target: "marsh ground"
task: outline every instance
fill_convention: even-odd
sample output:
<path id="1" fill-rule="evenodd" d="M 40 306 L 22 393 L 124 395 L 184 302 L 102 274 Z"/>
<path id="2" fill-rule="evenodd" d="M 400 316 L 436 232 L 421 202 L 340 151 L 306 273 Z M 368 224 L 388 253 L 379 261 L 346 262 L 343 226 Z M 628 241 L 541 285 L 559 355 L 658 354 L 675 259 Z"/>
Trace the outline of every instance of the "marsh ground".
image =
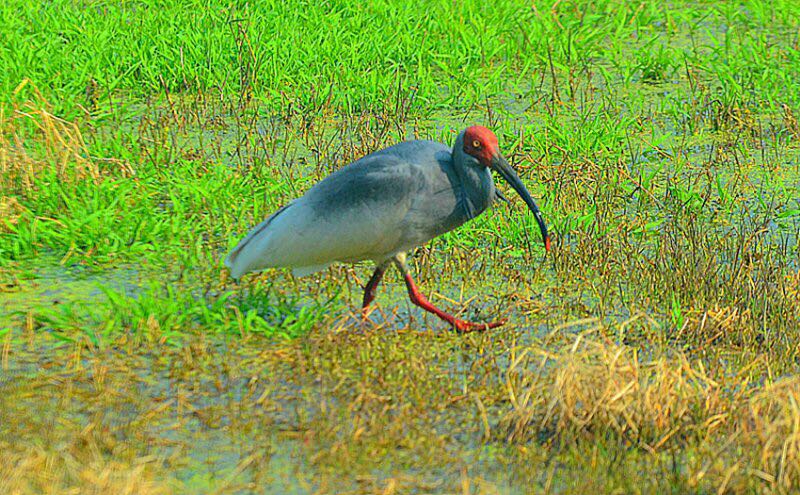
<path id="1" fill-rule="evenodd" d="M 0 490 L 4 493 L 687 493 L 792 492 L 800 486 L 799 269 L 797 265 L 800 171 L 800 4 L 789 0 L 732 2 L 376 2 L 95 2 L 5 3 L 0 9 L 0 281 Z M 355 316 L 369 266 L 337 266 L 304 280 L 277 269 L 233 283 L 219 261 L 247 229 L 331 171 L 373 150 L 409 137 L 451 140 L 468 122 L 488 125 L 538 201 L 555 235 L 554 252 L 544 255 L 535 224 L 517 198 L 416 251 L 412 268 L 431 299 L 472 319 L 510 318 L 509 325 L 491 332 L 458 336 L 408 303 L 398 276 L 390 272 L 368 325 Z"/>

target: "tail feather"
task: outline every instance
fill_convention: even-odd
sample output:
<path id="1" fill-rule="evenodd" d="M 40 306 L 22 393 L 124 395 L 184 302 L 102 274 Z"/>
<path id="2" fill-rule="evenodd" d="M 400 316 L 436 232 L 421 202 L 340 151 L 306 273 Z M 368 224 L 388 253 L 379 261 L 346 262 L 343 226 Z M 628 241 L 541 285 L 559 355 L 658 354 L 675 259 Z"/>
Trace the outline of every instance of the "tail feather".
<path id="1" fill-rule="evenodd" d="M 250 263 L 252 260 L 247 256 L 242 256 L 245 249 L 256 238 L 264 233 L 274 219 L 291 205 L 291 203 L 282 207 L 254 228 L 242 239 L 226 257 L 223 264 L 229 269 L 233 278 L 237 280 L 252 270 Z"/>

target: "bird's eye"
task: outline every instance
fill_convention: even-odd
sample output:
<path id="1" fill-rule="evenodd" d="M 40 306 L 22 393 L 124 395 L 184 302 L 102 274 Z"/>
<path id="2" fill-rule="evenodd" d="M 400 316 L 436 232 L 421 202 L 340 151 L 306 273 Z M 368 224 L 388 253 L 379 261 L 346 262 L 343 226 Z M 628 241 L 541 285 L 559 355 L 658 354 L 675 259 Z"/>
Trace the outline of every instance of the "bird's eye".
<path id="1" fill-rule="evenodd" d="M 481 145 L 481 144 L 479 140 L 475 140 L 472 142 L 472 146 L 476 149 L 480 149 Z"/>

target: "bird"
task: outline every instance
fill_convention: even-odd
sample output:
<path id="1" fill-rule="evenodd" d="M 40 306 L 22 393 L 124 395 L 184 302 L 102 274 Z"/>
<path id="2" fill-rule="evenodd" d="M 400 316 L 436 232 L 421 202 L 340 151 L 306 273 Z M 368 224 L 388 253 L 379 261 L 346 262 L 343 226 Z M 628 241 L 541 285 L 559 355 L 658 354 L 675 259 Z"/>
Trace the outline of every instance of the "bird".
<path id="1" fill-rule="evenodd" d="M 481 323 L 462 320 L 434 306 L 420 291 L 413 279 L 406 262 L 409 251 L 476 218 L 496 201 L 508 201 L 495 186 L 492 171 L 498 173 L 520 196 L 533 214 L 540 230 L 546 251 L 550 251 L 551 241 L 541 212 L 516 172 L 500 152 L 498 139 L 490 129 L 480 125 L 472 125 L 459 133 L 452 147 L 431 140 L 414 140 L 404 141 L 371 153 L 335 171 L 314 185 L 303 195 L 280 208 L 250 231 L 229 253 L 224 262 L 234 280 L 239 280 L 244 274 L 280 267 L 291 268 L 294 275 L 300 277 L 317 272 L 336 262 L 350 263 L 371 260 L 376 266 L 364 289 L 362 312 L 365 318 L 384 274 L 391 264 L 395 265 L 403 277 L 411 302 L 443 320 L 458 332 L 492 329 L 504 324 L 507 320 Z"/>

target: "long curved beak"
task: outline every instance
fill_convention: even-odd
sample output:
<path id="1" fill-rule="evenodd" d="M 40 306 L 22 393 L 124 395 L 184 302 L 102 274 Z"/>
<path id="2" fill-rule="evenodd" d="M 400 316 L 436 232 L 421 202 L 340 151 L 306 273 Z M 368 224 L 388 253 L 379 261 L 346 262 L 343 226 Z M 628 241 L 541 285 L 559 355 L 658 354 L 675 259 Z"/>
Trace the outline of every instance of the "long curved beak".
<path id="1" fill-rule="evenodd" d="M 498 172 L 506 182 L 508 182 L 526 203 L 533 214 L 539 226 L 546 251 L 550 251 L 550 239 L 545 222 L 539 209 L 535 202 L 515 171 L 505 159 L 503 156 L 498 153 L 493 156 L 491 163 L 492 168 Z"/>

